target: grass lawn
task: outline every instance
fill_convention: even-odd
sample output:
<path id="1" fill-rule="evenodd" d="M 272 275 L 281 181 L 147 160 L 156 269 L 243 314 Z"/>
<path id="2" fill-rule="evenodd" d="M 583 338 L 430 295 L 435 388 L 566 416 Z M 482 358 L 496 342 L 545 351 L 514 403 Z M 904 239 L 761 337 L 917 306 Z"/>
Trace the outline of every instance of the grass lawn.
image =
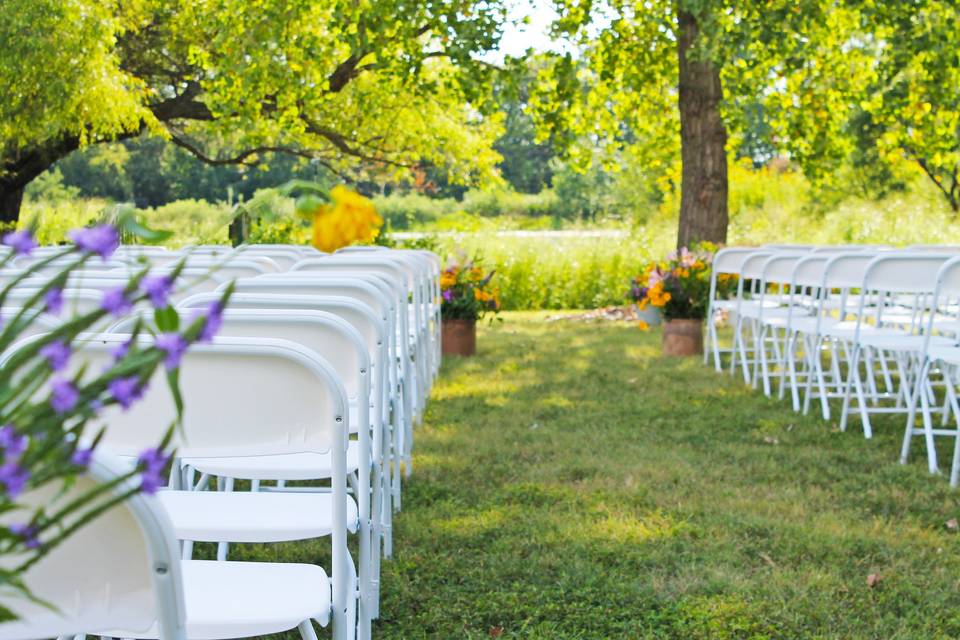
<path id="1" fill-rule="evenodd" d="M 878 422 L 877 437 L 867 442 L 854 429 L 841 434 L 817 418 L 796 416 L 789 408 L 691 360 L 673 361 L 659 358 L 659 333 L 644 334 L 629 325 L 543 322 L 544 314 L 506 314 L 504 323 L 481 331 L 479 358 L 446 361 L 415 447 L 415 475 L 405 488 L 403 512 L 396 522 L 396 560 L 385 564 L 383 616 L 375 632 L 380 638 L 800 638 L 927 638 L 960 636 L 960 538 L 943 524 L 960 514 L 960 494 L 950 490 L 945 479 L 929 477 L 917 446 L 910 466 L 897 465 L 901 421 Z M 866 583 L 871 573 L 882 577 L 874 587 Z"/>
<path id="2" fill-rule="evenodd" d="M 875 440 L 865 441 L 855 429 L 842 434 L 815 417 L 805 418 L 693 360 L 665 360 L 659 357 L 659 333 L 644 334 L 630 325 L 544 321 L 545 314 L 512 314 L 480 334 L 478 358 L 446 361 L 423 425 L 416 434 L 414 477 L 404 486 L 404 510 L 395 521 L 395 560 L 384 564 L 382 618 L 374 629 L 377 638 L 937 638 L 960 637 L 960 538 L 944 524 L 960 514 L 960 494 L 949 489 L 946 479 L 928 476 L 919 445 L 909 466 L 897 465 L 901 420 L 877 421 Z M 307 561 L 317 553 L 315 543 L 239 549 L 234 556 Z M 875 586 L 867 586 L 870 574 L 881 576 Z"/>

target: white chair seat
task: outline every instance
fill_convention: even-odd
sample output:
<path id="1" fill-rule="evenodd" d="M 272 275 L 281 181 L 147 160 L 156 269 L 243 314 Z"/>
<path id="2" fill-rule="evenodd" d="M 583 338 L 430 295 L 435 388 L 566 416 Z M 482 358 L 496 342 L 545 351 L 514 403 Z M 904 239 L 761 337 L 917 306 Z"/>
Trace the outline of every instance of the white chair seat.
<path id="1" fill-rule="evenodd" d="M 323 568 L 308 564 L 189 560 L 181 562 L 186 612 L 186 636 L 192 640 L 212 640 L 256 636 L 282 632 L 295 628 L 304 620 L 315 619 L 325 627 L 329 622 L 331 603 L 330 582 Z M 113 637 L 155 639 L 159 635 L 155 626 L 146 632 L 115 630 L 103 634 Z"/>
<path id="2" fill-rule="evenodd" d="M 860 343 L 875 348 L 894 351 L 906 351 L 917 352 L 922 351 L 925 338 L 921 335 L 889 335 L 881 331 L 861 334 Z M 940 336 L 931 336 L 931 346 L 946 347 L 955 345 L 957 341 Z"/>
<path id="3" fill-rule="evenodd" d="M 941 361 L 947 364 L 954 365 L 960 365 L 960 346 L 940 346 L 934 347 L 932 346 L 929 351 L 929 356 L 931 361 Z"/>
<path id="4" fill-rule="evenodd" d="M 811 334 L 815 333 L 817 329 L 817 316 L 808 315 L 806 316 L 795 316 L 791 318 L 790 329 L 799 332 Z M 824 317 L 820 319 L 820 325 L 821 331 L 832 325 L 837 323 L 837 319 Z"/>
<path id="5" fill-rule="evenodd" d="M 202 472 L 211 475 L 253 480 L 311 480 L 328 478 L 333 474 L 330 454 L 310 453 L 236 457 L 196 458 L 184 458 L 182 462 Z M 359 469 L 360 457 L 360 447 L 356 441 L 350 441 L 347 453 L 347 472 L 351 473 Z"/>
<path id="6" fill-rule="evenodd" d="M 770 318 L 776 318 L 780 317 L 785 318 L 792 313 L 788 307 L 770 307 L 763 305 L 762 309 L 760 305 L 753 305 L 748 307 L 741 307 L 740 313 L 743 317 L 756 319 L 761 318 L 763 322 Z M 810 311 L 801 307 L 793 307 L 793 315 L 807 315 Z"/>
<path id="7" fill-rule="evenodd" d="M 260 543 L 307 539 L 330 535 L 332 528 L 332 495 L 327 493 L 298 493 L 264 492 L 161 491 L 156 495 L 173 522 L 176 537 L 182 540 L 216 542 L 222 541 Z M 347 499 L 347 523 L 352 533 L 357 530 L 357 505 L 351 497 Z"/>
<path id="8" fill-rule="evenodd" d="M 852 340 L 856 334 L 856 321 L 844 321 L 842 322 L 835 322 L 821 329 L 822 334 L 834 338 L 844 340 Z M 860 328 L 861 339 L 868 334 L 882 334 L 896 336 L 908 336 L 907 332 L 901 330 L 891 329 L 878 329 L 871 325 L 864 324 Z"/>
<path id="9" fill-rule="evenodd" d="M 768 326 L 779 328 L 786 328 L 789 323 L 790 328 L 795 329 L 802 320 L 810 320 L 815 328 L 816 322 L 816 317 L 811 317 L 808 310 L 795 307 L 792 314 L 786 313 L 781 313 L 779 309 L 773 310 L 773 313 L 767 310 L 764 311 L 762 318 L 760 318 L 761 323 Z"/>

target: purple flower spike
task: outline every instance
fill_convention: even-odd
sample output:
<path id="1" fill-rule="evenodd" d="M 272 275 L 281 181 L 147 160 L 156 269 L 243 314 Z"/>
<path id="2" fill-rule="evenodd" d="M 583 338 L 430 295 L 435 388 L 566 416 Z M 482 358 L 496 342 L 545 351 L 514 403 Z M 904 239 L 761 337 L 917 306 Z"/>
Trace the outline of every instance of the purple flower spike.
<path id="1" fill-rule="evenodd" d="M 444 300 L 448 301 L 448 302 L 452 300 L 454 298 L 454 294 L 452 290 L 448 289 L 449 290 L 444 291 L 442 295 Z"/>
<path id="2" fill-rule="evenodd" d="M 53 315 L 57 315 L 61 312 L 64 303 L 63 296 L 63 290 L 60 288 L 51 288 L 44 296 L 44 300 L 47 312 Z"/>
<path id="3" fill-rule="evenodd" d="M 111 354 L 114 360 L 118 361 L 122 360 L 126 356 L 129 351 L 132 341 L 130 340 L 126 340 L 114 346 L 111 350 Z"/>
<path id="4" fill-rule="evenodd" d="M 71 464 L 85 469 L 89 467 L 92 459 L 93 452 L 93 448 L 76 448 L 72 454 L 70 460 Z"/>
<path id="5" fill-rule="evenodd" d="M 63 379 L 56 379 L 52 382 L 51 405 L 56 413 L 61 414 L 65 413 L 73 409 L 76 405 L 79 399 L 79 392 L 73 384 L 69 380 Z"/>
<path id="6" fill-rule="evenodd" d="M 108 383 L 108 390 L 113 397 L 126 411 L 137 400 L 143 396 L 144 388 L 140 385 L 138 376 L 130 376 L 128 377 L 116 378 Z"/>
<path id="7" fill-rule="evenodd" d="M 179 333 L 165 333 L 158 336 L 155 341 L 155 346 L 166 353 L 165 366 L 169 371 L 178 367 L 182 357 L 188 346 L 187 341 Z"/>
<path id="8" fill-rule="evenodd" d="M 98 254 L 105 260 L 115 252 L 119 245 L 119 234 L 113 226 L 108 224 L 101 224 L 96 226 L 72 230 L 69 235 L 71 239 L 81 251 Z"/>
<path id="9" fill-rule="evenodd" d="M 169 297 L 174 288 L 174 281 L 168 276 L 163 275 L 159 276 L 147 276 L 141 282 L 140 286 L 143 292 L 147 294 L 155 308 L 160 309 L 167 307 L 169 303 Z"/>
<path id="10" fill-rule="evenodd" d="M 9 531 L 16 536 L 22 539 L 26 548 L 33 549 L 40 547 L 39 532 L 37 527 L 30 525 L 29 524 L 10 524 Z"/>
<path id="11" fill-rule="evenodd" d="M 105 310 L 113 316 L 118 317 L 127 313 L 132 309 L 132 305 L 125 295 L 126 287 L 121 285 L 104 292 L 100 307 Z"/>
<path id="12" fill-rule="evenodd" d="M 71 353 L 70 348 L 67 344 L 60 340 L 56 340 L 46 345 L 40 349 L 39 353 L 42 357 L 46 358 L 53 371 L 60 371 L 66 367 Z"/>
<path id="13" fill-rule="evenodd" d="M 27 437 L 17 433 L 13 425 L 9 424 L 0 428 L 0 445 L 3 449 L 6 457 L 10 458 L 19 456 L 26 449 L 27 443 Z"/>
<path id="14" fill-rule="evenodd" d="M 165 485 L 165 480 L 162 474 L 169 461 L 169 456 L 157 448 L 151 448 L 143 451 L 138 457 L 138 464 L 141 469 L 141 491 L 149 495 L 155 494 L 157 490 Z"/>
<path id="15" fill-rule="evenodd" d="M 3 236 L 3 244 L 12 248 L 15 254 L 25 256 L 29 256 L 32 252 L 34 248 L 38 246 L 36 241 L 29 231 L 22 230 L 20 231 L 13 231 L 8 233 Z"/>
<path id="16" fill-rule="evenodd" d="M 199 342 L 207 343 L 211 342 L 222 326 L 223 318 L 223 305 L 218 301 L 209 305 L 206 314 L 206 319 L 203 327 L 197 338 Z"/>
<path id="17" fill-rule="evenodd" d="M 0 482 L 4 487 L 6 497 L 11 500 L 16 498 L 24 489 L 30 477 L 30 472 L 15 462 L 8 462 L 0 466 Z"/>

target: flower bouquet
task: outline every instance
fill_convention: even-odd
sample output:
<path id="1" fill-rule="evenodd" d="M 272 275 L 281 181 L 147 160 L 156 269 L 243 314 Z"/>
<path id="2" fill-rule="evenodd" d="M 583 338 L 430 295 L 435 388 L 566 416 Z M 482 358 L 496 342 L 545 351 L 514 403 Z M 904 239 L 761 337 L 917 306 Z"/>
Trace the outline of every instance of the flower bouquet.
<path id="1" fill-rule="evenodd" d="M 648 264 L 640 275 L 632 282 L 630 296 L 641 310 L 651 306 L 659 310 L 665 320 L 663 338 L 664 353 L 668 355 L 694 355 L 703 352 L 702 323 L 708 310 L 712 253 L 709 246 L 701 245 L 691 251 L 686 248 L 670 253 L 664 260 Z M 641 320 L 641 328 L 647 329 L 647 324 Z"/>
<path id="2" fill-rule="evenodd" d="M 442 328 L 442 348 L 445 355 L 456 355 L 469 356 L 474 354 L 476 349 L 476 321 L 489 314 L 495 315 L 500 309 L 499 289 L 491 284 L 495 271 L 485 273 L 477 259 L 467 259 L 460 262 L 450 261 L 441 275 L 440 282 L 442 299 L 441 304 Z"/>

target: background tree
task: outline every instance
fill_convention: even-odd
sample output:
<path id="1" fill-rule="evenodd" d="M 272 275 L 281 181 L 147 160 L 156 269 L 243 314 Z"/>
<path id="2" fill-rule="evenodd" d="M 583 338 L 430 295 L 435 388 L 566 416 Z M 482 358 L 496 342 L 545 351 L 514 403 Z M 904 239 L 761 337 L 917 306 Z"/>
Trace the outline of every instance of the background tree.
<path id="1" fill-rule="evenodd" d="M 62 157 L 85 145 L 134 137 L 149 130 L 213 165 L 253 165 L 266 153 L 281 151 L 305 157 L 340 173 L 363 165 L 363 172 L 402 172 L 424 161 L 444 168 L 452 180 L 465 180 L 491 173 L 499 157 L 490 147 L 499 130 L 499 118 L 484 116 L 493 110 L 488 90 L 494 69 L 476 56 L 497 46 L 504 11 L 499 1 L 440 0 L 433 2 L 327 0 L 199 3 L 188 0 L 95 1 L 9 0 L 0 14 L 0 85 L 6 88 L 0 107 L 0 220 L 17 219 L 24 186 Z"/>
<path id="2" fill-rule="evenodd" d="M 918 0 L 906 3 L 811 0 L 720 1 L 692 0 L 557 0 L 561 16 L 555 29 L 578 45 L 582 58 L 558 58 L 541 74 L 536 107 L 538 125 L 564 144 L 616 154 L 625 149 L 666 170 L 678 156 L 682 161 L 678 246 L 701 240 L 725 241 L 728 221 L 727 157 L 745 155 L 755 159 L 775 153 L 786 155 L 816 184 L 829 185 L 850 176 L 840 168 L 853 166 L 864 188 L 877 196 L 903 185 L 903 161 L 913 162 L 925 172 L 956 211 L 960 206 L 959 162 L 960 96 L 955 89 L 960 79 L 960 26 L 954 4 L 943 0 Z"/>

